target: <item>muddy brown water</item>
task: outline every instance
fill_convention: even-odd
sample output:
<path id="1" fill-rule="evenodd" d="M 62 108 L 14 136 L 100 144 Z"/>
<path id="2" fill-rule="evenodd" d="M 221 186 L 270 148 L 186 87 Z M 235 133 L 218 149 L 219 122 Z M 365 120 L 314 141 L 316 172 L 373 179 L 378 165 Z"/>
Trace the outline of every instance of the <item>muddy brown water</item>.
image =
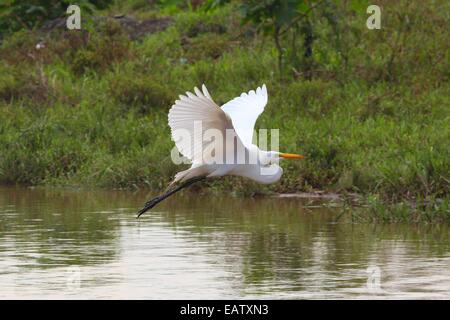
<path id="1" fill-rule="evenodd" d="M 189 192 L 177 195 L 163 203 L 138 221 L 134 215 L 149 195 L 122 191 L 86 191 L 62 189 L 36 189 L 0 187 L 0 298 L 48 298 L 189 299 L 268 298 L 280 299 L 355 298 L 399 298 L 450 299 L 450 278 L 449 229 L 447 225 L 415 225 L 401 224 L 389 225 L 353 224 L 343 220 L 335 221 L 341 209 L 314 204 L 308 199 L 284 198 L 261 198 L 251 199 L 198 195 Z"/>

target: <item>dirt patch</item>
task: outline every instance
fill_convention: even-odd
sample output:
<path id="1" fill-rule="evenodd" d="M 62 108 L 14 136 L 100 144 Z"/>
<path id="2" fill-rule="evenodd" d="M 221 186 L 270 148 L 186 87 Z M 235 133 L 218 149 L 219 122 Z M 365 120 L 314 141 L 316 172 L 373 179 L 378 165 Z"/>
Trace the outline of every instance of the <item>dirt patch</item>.
<path id="1" fill-rule="evenodd" d="M 226 27 L 219 24 L 213 23 L 207 24 L 202 22 L 198 22 L 197 24 L 188 29 L 186 35 L 191 38 L 198 36 L 199 34 L 208 33 L 213 33 L 222 34 L 227 32 L 227 31 Z"/>
<path id="2" fill-rule="evenodd" d="M 118 22 L 120 25 L 128 35 L 131 40 L 137 40 L 148 34 L 151 34 L 163 31 L 171 25 L 172 21 L 171 17 L 149 18 L 150 19 L 139 20 L 133 17 L 124 15 L 120 15 L 112 17 L 94 17 L 93 19 L 95 27 L 101 23 L 112 21 Z M 56 30 L 62 30 L 67 31 L 66 24 L 66 18 L 63 17 L 46 22 L 40 29 L 41 32 L 50 32 Z"/>
<path id="3" fill-rule="evenodd" d="M 136 40 L 148 34 L 152 34 L 158 32 L 160 32 L 168 28 L 172 22 L 172 19 L 168 17 L 156 18 L 147 19 L 143 20 L 138 20 L 132 17 L 126 16 L 117 16 L 113 18 L 120 23 L 122 27 L 126 30 L 131 40 Z"/>

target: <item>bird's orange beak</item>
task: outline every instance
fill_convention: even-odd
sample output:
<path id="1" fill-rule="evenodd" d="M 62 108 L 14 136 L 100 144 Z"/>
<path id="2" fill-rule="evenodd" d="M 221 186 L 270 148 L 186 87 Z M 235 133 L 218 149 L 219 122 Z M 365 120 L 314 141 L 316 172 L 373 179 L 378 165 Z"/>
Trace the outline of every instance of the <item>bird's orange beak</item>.
<path id="1" fill-rule="evenodd" d="M 280 155 L 282 158 L 289 159 L 301 159 L 306 158 L 302 155 L 298 154 L 284 153 L 280 153 Z"/>

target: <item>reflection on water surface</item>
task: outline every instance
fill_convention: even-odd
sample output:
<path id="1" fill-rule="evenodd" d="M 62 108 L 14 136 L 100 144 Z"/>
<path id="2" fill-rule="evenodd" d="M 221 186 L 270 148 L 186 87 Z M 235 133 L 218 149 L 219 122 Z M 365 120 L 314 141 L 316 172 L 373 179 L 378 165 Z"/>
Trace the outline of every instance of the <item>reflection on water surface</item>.
<path id="1" fill-rule="evenodd" d="M 0 298 L 151 298 L 149 299 L 276 298 L 450 298 L 450 276 L 449 229 L 447 225 L 430 226 L 349 224 L 344 221 L 335 222 L 340 209 L 305 205 L 305 200 L 268 198 L 245 199 L 226 197 L 202 196 L 186 193 L 172 197 L 139 220 L 135 220 L 135 212 L 147 198 L 147 194 L 118 191 L 80 191 L 72 190 L 7 188 L 0 188 Z"/>

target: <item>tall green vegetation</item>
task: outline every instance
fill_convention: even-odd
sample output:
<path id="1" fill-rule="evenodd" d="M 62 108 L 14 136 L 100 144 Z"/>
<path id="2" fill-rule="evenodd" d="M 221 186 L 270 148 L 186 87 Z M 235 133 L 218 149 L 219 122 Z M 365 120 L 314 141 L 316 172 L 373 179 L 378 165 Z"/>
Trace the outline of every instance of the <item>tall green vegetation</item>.
<path id="1" fill-rule="evenodd" d="M 377 201 L 426 203 L 446 214 L 450 183 L 450 142 L 449 93 L 448 2 L 443 0 L 418 3 L 407 1 L 379 1 L 382 11 L 382 30 L 367 30 L 365 23 L 368 15 L 348 1 L 308 2 L 307 16 L 289 17 L 282 24 L 280 41 L 283 66 L 279 69 L 280 49 L 274 39 L 274 25 L 264 34 L 258 21 L 270 24 L 273 19 L 259 13 L 250 19 L 252 1 L 228 3 L 218 8 L 205 10 L 207 4 L 177 6 L 136 0 L 115 3 L 105 10 L 83 15 L 83 31 L 24 29 L 5 36 L 0 46 L 0 183 L 36 185 L 44 184 L 161 189 L 181 168 L 170 162 L 170 152 L 173 146 L 167 124 L 167 112 L 178 94 L 204 83 L 218 103 L 224 103 L 242 92 L 267 83 L 270 102 L 256 125 L 260 128 L 280 128 L 281 150 L 306 154 L 307 160 L 282 164 L 285 173 L 279 184 L 263 187 L 244 179 L 232 178 L 208 182 L 212 190 L 229 190 L 234 193 L 314 191 L 318 189 L 346 194 L 358 193 Z M 304 31 L 306 20 L 314 37 L 308 41 L 308 32 Z M 247 16 L 250 22 L 242 24 L 242 19 Z M 248 13 L 242 12 L 243 5 L 248 7 Z M 264 5 L 277 2 L 261 1 Z"/>
<path id="2" fill-rule="evenodd" d="M 311 79 L 314 66 L 314 57 L 313 52 L 314 42 L 320 29 L 324 30 L 322 22 L 328 23 L 333 37 L 334 48 L 341 59 L 346 60 L 346 54 L 343 50 L 343 39 L 346 32 L 345 13 L 355 12 L 362 15 L 368 5 L 368 0 L 356 0 L 346 1 L 344 6 L 336 5 L 341 1 L 321 0 L 266 0 L 262 1 L 256 0 L 249 0 L 243 2 L 240 6 L 242 17 L 244 23 L 251 23 L 256 26 L 257 30 L 273 38 L 278 55 L 278 68 L 281 76 L 287 71 L 293 72 L 294 76 L 302 76 L 307 79 Z M 230 2 L 227 0 L 212 1 L 213 5 L 209 9 Z M 348 3 L 350 11 L 345 12 Z"/>

